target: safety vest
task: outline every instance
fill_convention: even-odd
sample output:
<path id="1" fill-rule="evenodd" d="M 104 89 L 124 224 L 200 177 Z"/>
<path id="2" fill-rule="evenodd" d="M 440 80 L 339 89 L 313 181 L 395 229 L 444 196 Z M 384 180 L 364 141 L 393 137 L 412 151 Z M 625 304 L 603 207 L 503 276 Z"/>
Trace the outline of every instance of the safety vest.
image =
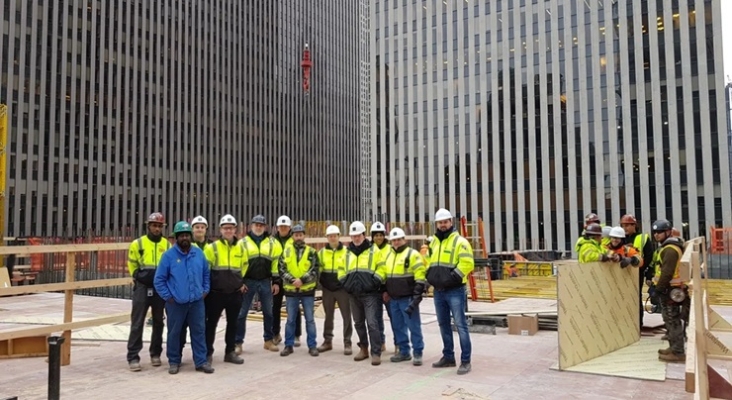
<path id="1" fill-rule="evenodd" d="M 601 261 L 602 255 L 607 253 L 607 252 L 601 243 L 594 239 L 584 239 L 579 245 L 579 263 L 585 263 Z"/>
<path id="2" fill-rule="evenodd" d="M 265 279 L 271 276 L 279 276 L 278 267 L 278 258 L 281 253 L 277 253 L 277 244 L 275 239 L 270 237 L 263 239 L 258 245 L 251 237 L 247 236 L 238 242 L 243 246 L 248 262 L 244 270 L 244 274 L 247 278 L 258 279 Z M 266 263 L 266 270 L 262 270 L 265 268 L 264 263 Z"/>
<path id="3" fill-rule="evenodd" d="M 419 282 L 425 282 L 425 268 L 423 263 L 421 254 L 411 248 L 407 248 L 399 253 L 392 249 L 387 253 L 383 262 L 387 279 L 400 278 L 407 278 L 412 277 Z"/>
<path id="4" fill-rule="evenodd" d="M 661 253 L 664 249 L 668 248 L 672 248 L 678 253 L 678 257 L 675 268 L 674 273 L 670 282 L 670 286 L 681 286 L 686 283 L 680 279 L 680 272 L 679 268 L 682 256 L 682 251 L 679 247 L 674 245 L 669 244 L 658 249 L 654 254 L 652 263 L 655 267 L 655 274 L 652 280 L 654 284 L 657 284 L 659 280 L 662 273 L 662 266 Z"/>
<path id="5" fill-rule="evenodd" d="M 320 264 L 320 271 L 326 273 L 337 273 L 339 269 L 345 268 L 345 261 L 348 250 L 346 246 L 340 245 L 338 249 L 333 249 L 328 246 L 321 248 L 318 252 L 318 257 Z"/>
<path id="6" fill-rule="evenodd" d="M 377 262 L 383 261 L 392 248 L 390 244 L 389 243 L 385 243 L 383 247 L 384 248 L 378 248 L 380 247 L 375 244 L 371 246 L 375 249 L 377 256 L 376 262 L 379 263 Z"/>
<path id="7" fill-rule="evenodd" d="M 284 250 L 282 257 L 287 269 L 287 273 L 296 279 L 300 279 L 309 272 L 312 265 L 310 259 L 310 253 L 314 250 L 309 246 L 305 245 L 299 261 L 297 257 L 297 249 L 292 245 L 288 243 Z M 302 286 L 298 289 L 291 283 L 285 281 L 283 287 L 286 292 L 306 292 L 314 290 L 317 285 L 316 277 L 312 277 L 311 281 L 307 283 L 303 282 Z"/>
<path id="8" fill-rule="evenodd" d="M 445 279 L 453 270 L 460 276 L 462 285 L 466 283 L 469 275 L 474 268 L 474 262 L 472 249 L 468 241 L 461 236 L 455 231 L 442 242 L 435 236 L 430 245 L 430 253 L 428 259 L 427 276 L 430 277 L 430 284 L 436 287 L 440 284 L 450 284 Z M 433 278 L 441 282 L 433 282 Z"/>
<path id="9" fill-rule="evenodd" d="M 158 243 L 151 241 L 146 235 L 134 240 L 130 246 L 128 254 L 128 269 L 131 276 L 148 287 L 152 287 L 155 271 L 164 252 L 171 247 L 169 241 L 162 237 Z"/>
<path id="10" fill-rule="evenodd" d="M 365 251 L 357 256 L 349 250 L 346 254 L 345 263 L 345 268 L 340 270 L 339 271 L 339 279 L 346 275 L 359 272 L 362 273 L 369 273 L 374 275 L 383 282 L 385 278 L 384 270 L 377 268 L 379 252 L 377 246 L 371 246 L 368 251 Z"/>
<path id="11" fill-rule="evenodd" d="M 650 238 L 650 236 L 646 234 L 640 233 L 634 237 L 633 243 L 633 247 L 635 247 L 638 251 L 642 253 L 643 249 Z"/>
<path id="12" fill-rule="evenodd" d="M 205 247 L 204 253 L 212 270 L 226 270 L 239 271 L 243 274 L 246 261 L 244 254 L 244 248 L 238 243 L 230 244 L 221 240 L 217 240 Z"/>

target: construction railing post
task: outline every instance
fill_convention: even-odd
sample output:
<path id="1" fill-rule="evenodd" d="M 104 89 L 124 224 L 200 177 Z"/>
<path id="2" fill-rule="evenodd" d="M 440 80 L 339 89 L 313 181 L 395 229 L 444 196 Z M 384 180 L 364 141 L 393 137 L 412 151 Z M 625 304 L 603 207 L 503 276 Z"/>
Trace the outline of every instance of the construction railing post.
<path id="1" fill-rule="evenodd" d="M 69 290 L 65 290 L 64 315 L 64 323 L 70 323 L 73 319 L 73 303 L 74 289 Z M 66 261 L 66 278 L 65 280 L 67 283 L 75 281 L 76 257 L 76 253 L 71 252 L 67 254 Z M 62 332 L 65 339 L 63 346 L 61 365 L 65 366 L 70 364 L 71 348 L 71 330 Z"/>
<path id="2" fill-rule="evenodd" d="M 48 363 L 49 367 L 48 374 L 48 400 L 55 400 L 60 399 L 60 377 L 61 355 L 61 347 L 65 340 L 63 337 L 55 336 L 48 337 L 49 351 L 49 356 Z"/>

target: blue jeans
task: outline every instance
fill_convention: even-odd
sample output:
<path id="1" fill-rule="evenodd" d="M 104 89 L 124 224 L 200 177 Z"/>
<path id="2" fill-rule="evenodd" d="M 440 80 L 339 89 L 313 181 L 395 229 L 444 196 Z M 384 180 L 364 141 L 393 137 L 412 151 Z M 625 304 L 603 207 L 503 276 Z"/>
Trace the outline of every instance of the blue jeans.
<path id="1" fill-rule="evenodd" d="M 392 298 L 387 305 L 391 308 L 392 327 L 397 345 L 401 354 L 406 355 L 410 355 L 410 336 L 411 338 L 411 343 L 414 349 L 414 356 L 420 356 L 423 354 L 424 344 L 421 328 L 421 319 L 418 307 L 415 307 L 410 317 L 406 312 L 406 309 L 412 301 L 411 297 L 396 299 Z"/>
<path id="2" fill-rule="evenodd" d="M 246 324 L 248 313 L 256 293 L 261 303 L 261 307 L 263 315 L 263 333 L 264 341 L 268 341 L 273 339 L 273 334 L 272 330 L 273 322 L 273 296 L 271 290 L 271 278 L 259 280 L 245 279 L 243 283 L 247 286 L 248 290 L 243 296 L 243 302 L 238 317 L 235 344 L 242 344 L 246 334 Z"/>
<path id="3" fill-rule="evenodd" d="M 386 344 L 385 328 L 385 324 L 383 314 L 383 310 L 381 310 L 378 315 L 378 321 L 379 329 L 381 337 L 382 344 Z M 387 312 L 387 315 L 391 322 L 392 314 L 391 316 L 392 310 L 389 303 L 384 303 L 384 306 Z M 394 338 L 394 344 L 397 345 L 396 335 Z M 393 332 L 393 323 L 391 323 L 392 327 Z"/>
<path id="4" fill-rule="evenodd" d="M 207 352 L 205 330 L 205 321 L 206 315 L 204 301 L 203 299 L 190 303 L 182 304 L 167 302 L 165 303 L 167 318 L 167 345 L 166 353 L 170 365 L 180 365 L 181 361 L 181 334 L 184 322 L 188 325 L 191 337 L 191 345 L 195 366 L 198 367 L 206 363 L 206 358 Z"/>
<path id="5" fill-rule="evenodd" d="M 286 303 L 287 319 L 285 329 L 285 347 L 293 347 L 294 345 L 297 316 L 300 304 L 302 304 L 306 324 L 307 342 L 308 349 L 317 348 L 317 337 L 316 326 L 314 318 L 314 295 L 308 296 L 286 296 Z"/>
<path id="6" fill-rule="evenodd" d="M 434 291 L 434 302 L 436 314 L 443 342 L 443 357 L 451 361 L 455 360 L 453 333 L 451 325 L 451 313 L 458 332 L 461 350 L 461 362 L 466 363 L 470 363 L 471 357 L 471 344 L 465 312 L 467 300 L 465 285 L 460 287 L 451 289 Z"/>

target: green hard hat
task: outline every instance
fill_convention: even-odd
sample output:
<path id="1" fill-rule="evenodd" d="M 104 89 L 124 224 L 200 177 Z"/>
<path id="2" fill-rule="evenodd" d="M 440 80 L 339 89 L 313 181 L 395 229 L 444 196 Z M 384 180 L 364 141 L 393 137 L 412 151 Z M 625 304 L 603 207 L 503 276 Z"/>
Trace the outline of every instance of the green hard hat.
<path id="1" fill-rule="evenodd" d="M 176 235 L 176 236 L 181 233 L 192 233 L 192 229 L 189 223 L 185 221 L 180 221 L 175 224 L 173 231 L 174 235 Z"/>

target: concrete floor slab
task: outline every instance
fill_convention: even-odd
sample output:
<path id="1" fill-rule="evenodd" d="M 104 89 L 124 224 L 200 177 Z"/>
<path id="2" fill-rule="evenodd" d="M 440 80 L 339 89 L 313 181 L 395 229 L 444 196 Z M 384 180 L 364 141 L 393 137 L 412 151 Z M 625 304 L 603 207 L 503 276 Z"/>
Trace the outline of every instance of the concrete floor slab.
<path id="1" fill-rule="evenodd" d="M 334 350 L 311 358 L 304 347 L 296 348 L 295 353 L 286 358 L 262 349 L 261 322 L 249 321 L 243 366 L 222 363 L 224 342 L 222 334 L 217 335 L 214 365 L 216 373 L 208 375 L 194 371 L 189 345 L 184 352 L 182 369 L 178 375 L 168 375 L 166 366 L 152 368 L 145 349 L 142 354 L 143 372 L 128 372 L 125 358 L 126 342 L 99 342 L 99 347 L 72 345 L 72 364 L 61 369 L 61 394 L 63 398 L 112 400 L 139 397 L 189 399 L 268 399 L 273 397 L 322 400 L 337 399 L 534 399 L 625 399 L 638 398 L 691 399 L 692 395 L 684 392 L 683 381 L 654 382 L 549 370 L 550 366 L 557 362 L 557 332 L 541 331 L 530 337 L 508 335 L 505 328 L 497 328 L 497 335 L 472 334 L 472 373 L 458 377 L 455 368 L 435 370 L 429 365 L 441 357 L 442 344 L 438 325 L 434 323 L 422 324 L 425 341 L 424 366 L 416 367 L 408 363 L 390 363 L 386 353 L 381 366 L 371 366 L 368 361 L 357 362 L 342 353 L 341 323 L 336 317 Z M 22 399 L 46 399 L 48 366 L 42 358 L 0 360 L 0 397 L 18 396 Z M 22 315 L 31 317 L 62 312 L 63 294 L 43 294 L 37 296 L 20 296 L 0 299 L 0 318 Z M 75 311 L 104 315 L 130 311 L 129 301 L 124 300 L 75 296 Z M 424 312 L 434 314 L 432 303 L 428 298 L 421 307 Z M 322 336 L 323 319 L 316 319 L 319 335 Z M 391 332 L 387 327 L 387 344 L 392 342 Z M 455 333 L 456 353 L 460 353 L 458 337 Z"/>

